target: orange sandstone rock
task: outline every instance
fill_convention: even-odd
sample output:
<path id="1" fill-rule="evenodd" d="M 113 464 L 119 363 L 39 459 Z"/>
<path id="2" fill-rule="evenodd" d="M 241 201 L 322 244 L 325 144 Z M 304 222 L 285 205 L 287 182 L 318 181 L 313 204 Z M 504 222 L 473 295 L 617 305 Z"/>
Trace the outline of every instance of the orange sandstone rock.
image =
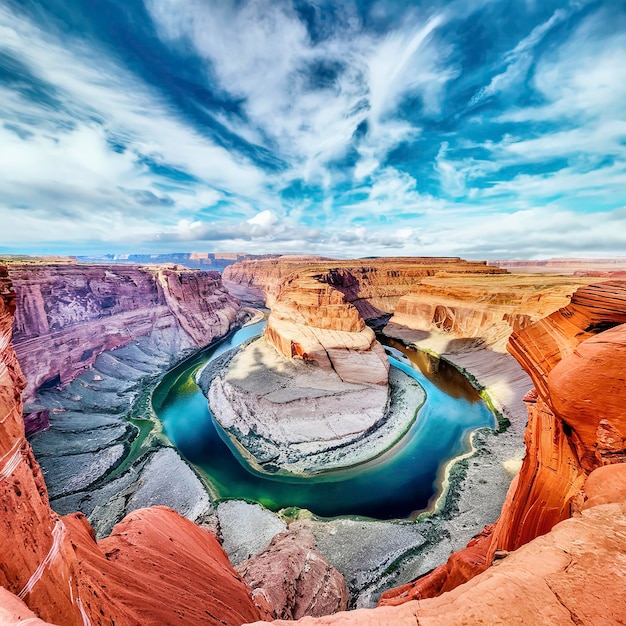
<path id="1" fill-rule="evenodd" d="M 525 437 L 526 453 L 519 475 L 511 485 L 501 516 L 495 526 L 490 540 L 481 544 L 485 558 L 477 558 L 475 569 L 463 567 L 466 562 L 462 555 L 453 555 L 447 564 L 414 584 L 414 590 L 404 588 L 387 592 L 381 602 L 395 602 L 399 599 L 436 594 L 473 577 L 491 564 L 497 551 L 511 551 L 548 532 L 556 523 L 569 518 L 587 474 L 604 463 L 624 460 L 624 421 L 622 409 L 626 400 L 626 387 L 622 370 L 625 326 L 607 329 L 626 320 L 626 282 L 613 281 L 582 287 L 574 294 L 571 304 L 510 337 L 509 349 L 531 376 L 536 385 L 536 394 L 527 396 L 529 419 Z"/>
<path id="2" fill-rule="evenodd" d="M 162 508 L 137 510 L 115 527 L 113 535 L 97 545 L 93 530 L 82 513 L 59 518 L 50 508 L 45 484 L 40 469 L 24 436 L 21 395 L 25 382 L 10 342 L 15 296 L 5 268 L 0 266 L 0 511 L 0 598 L 2 623 L 45 623 L 82 626 L 87 623 L 126 626 L 186 623 L 234 626 L 260 617 L 249 595 L 249 590 L 230 565 L 226 556 L 214 537 L 172 511 Z"/>
<path id="3" fill-rule="evenodd" d="M 239 564 L 236 568 L 253 590 L 253 596 L 260 609 L 268 605 L 272 608 L 272 618 L 298 619 L 306 615 L 318 617 L 347 609 L 348 593 L 344 578 L 315 548 L 315 539 L 309 530 L 283 532 L 277 535 L 263 552 Z"/>
<path id="4" fill-rule="evenodd" d="M 441 626 L 472 626 L 477 624 L 496 625 L 570 626 L 574 624 L 601 624 L 605 626 L 624 624 L 625 610 L 626 569 L 621 565 L 626 557 L 626 492 L 616 491 L 608 479 L 616 480 L 622 487 L 626 482 L 626 465 L 598 468 L 590 477 L 584 487 L 592 496 L 583 512 L 554 526 L 550 532 L 529 542 L 465 584 L 435 598 L 409 601 L 399 606 L 381 606 L 374 609 L 365 609 L 318 618 L 304 618 L 294 623 L 304 626 Z M 286 626 L 294 622 L 276 621 L 276 625 Z"/>

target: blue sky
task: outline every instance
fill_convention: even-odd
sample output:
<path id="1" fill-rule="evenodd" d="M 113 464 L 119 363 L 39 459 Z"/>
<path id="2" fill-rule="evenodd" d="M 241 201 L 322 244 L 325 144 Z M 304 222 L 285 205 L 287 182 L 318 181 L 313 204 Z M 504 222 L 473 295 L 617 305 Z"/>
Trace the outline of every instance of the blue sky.
<path id="1" fill-rule="evenodd" d="M 0 253 L 81 253 L 115 252 L 224 251 L 315 253 L 345 257 L 368 255 L 458 255 L 468 258 L 525 258 L 626 255 L 626 1 L 456 0 L 449 2 L 282 0 L 0 0 Z"/>

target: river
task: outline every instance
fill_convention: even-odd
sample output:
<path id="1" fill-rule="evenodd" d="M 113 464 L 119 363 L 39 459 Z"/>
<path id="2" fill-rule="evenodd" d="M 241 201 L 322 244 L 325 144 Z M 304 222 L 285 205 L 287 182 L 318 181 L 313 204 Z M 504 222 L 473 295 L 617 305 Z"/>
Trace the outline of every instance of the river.
<path id="1" fill-rule="evenodd" d="M 435 372 L 431 372 L 422 355 L 393 342 L 387 347 L 390 363 L 416 379 L 425 390 L 427 398 L 410 430 L 398 444 L 372 461 L 350 468 L 308 477 L 260 474 L 250 467 L 215 424 L 205 397 L 195 383 L 195 376 L 209 360 L 261 333 L 265 322 L 260 322 L 243 328 L 218 344 L 191 357 L 166 374 L 153 393 L 152 403 L 169 439 L 207 481 L 218 498 L 235 498 L 258 502 L 273 510 L 291 506 L 305 508 L 322 517 L 346 515 L 382 519 L 408 518 L 431 507 L 441 490 L 443 470 L 450 460 L 470 450 L 470 433 L 479 427 L 495 427 L 495 418 L 466 379 L 452 367 L 442 362 Z"/>

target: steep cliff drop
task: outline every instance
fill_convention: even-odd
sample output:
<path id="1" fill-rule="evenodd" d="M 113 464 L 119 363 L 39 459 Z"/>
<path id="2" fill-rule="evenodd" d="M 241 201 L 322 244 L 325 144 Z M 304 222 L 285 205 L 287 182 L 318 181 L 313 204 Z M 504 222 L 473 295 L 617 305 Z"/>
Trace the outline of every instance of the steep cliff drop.
<path id="1" fill-rule="evenodd" d="M 511 337 L 508 348 L 531 376 L 536 388 L 526 396 L 529 419 L 525 439 L 527 452 L 520 473 L 512 484 L 500 518 L 492 531 L 484 534 L 465 549 L 453 555 L 447 563 L 417 582 L 385 593 L 380 604 L 397 604 L 413 598 L 431 597 L 452 589 L 489 567 L 497 556 L 505 554 L 546 533 L 557 523 L 570 516 L 573 504 L 588 474 L 602 465 L 625 461 L 626 418 L 621 408 L 626 400 L 626 376 L 621 366 L 626 356 L 626 304 L 626 281 L 613 281 L 580 288 L 572 298 L 571 304 Z"/>
<path id="2" fill-rule="evenodd" d="M 31 263 L 10 263 L 9 273 L 18 297 L 13 339 L 14 348 L 26 377 L 25 402 L 33 401 L 39 388 L 65 384 L 93 365 L 100 354 L 128 345 L 141 337 L 154 337 L 154 342 L 170 349 L 172 353 L 205 346 L 217 337 L 224 336 L 236 322 L 240 309 L 239 303 L 223 287 L 218 272 L 189 270 L 180 267 L 68 264 Z"/>
<path id="3" fill-rule="evenodd" d="M 322 618 L 300 620 L 298 624 L 419 625 L 458 624 L 624 624 L 624 594 L 626 571 L 621 565 L 626 557 L 626 420 L 623 409 L 626 398 L 626 376 L 622 368 L 626 355 L 626 282 L 614 281 L 580 288 L 568 306 L 512 336 L 508 349 L 524 364 L 537 387 L 525 397 L 530 417 L 526 435 L 527 453 L 518 477 L 512 484 L 499 521 L 428 576 L 385 593 L 378 608 Z"/>
<path id="4" fill-rule="evenodd" d="M 93 531 L 81 514 L 60 517 L 50 509 L 46 489 L 40 469 L 24 436 L 21 396 L 25 381 L 10 343 L 15 297 L 5 266 L 0 268 L 0 455 L 0 537 L 0 617 L 3 623 L 42 623 L 34 615 L 49 623 L 67 626 L 94 624 L 136 625 L 185 623 L 233 626 L 260 618 L 246 585 L 230 565 L 225 554 L 214 537 L 171 510 L 160 507 L 137 511 L 117 526 L 109 538 L 96 544 Z"/>
<path id="5" fill-rule="evenodd" d="M 191 270 L 177 266 L 95 265 L 68 263 L 10 263 L 9 270 L 18 297 L 13 342 L 27 382 L 25 393 L 25 421 L 32 447 L 46 477 L 48 493 L 55 510 L 62 514 L 79 510 L 88 516 L 99 537 L 109 534 L 116 523 L 134 509 L 157 504 L 168 506 L 194 521 L 211 506 L 205 487 L 173 448 L 166 446 L 151 420 L 150 398 L 145 393 L 159 376 L 187 354 L 227 334 L 240 321 L 243 312 L 238 301 L 225 290 L 218 272 Z M 36 435 L 46 424 L 50 428 Z"/>

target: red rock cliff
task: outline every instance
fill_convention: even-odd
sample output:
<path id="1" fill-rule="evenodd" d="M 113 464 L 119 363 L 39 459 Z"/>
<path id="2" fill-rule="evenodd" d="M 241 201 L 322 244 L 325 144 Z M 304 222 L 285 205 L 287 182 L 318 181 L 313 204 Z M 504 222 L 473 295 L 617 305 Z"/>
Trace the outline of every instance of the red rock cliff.
<path id="1" fill-rule="evenodd" d="M 506 270 L 487 266 L 482 262 L 470 262 L 457 258 L 416 257 L 403 259 L 399 257 L 349 260 L 337 260 L 283 257 L 278 259 L 240 262 L 228 267 L 224 272 L 223 277 L 226 284 L 241 292 L 249 291 L 252 297 L 272 307 L 283 287 L 288 286 L 291 279 L 305 275 L 330 285 L 344 294 L 346 301 L 352 303 L 360 312 L 364 319 L 374 318 L 384 314 L 392 313 L 396 302 L 424 277 L 442 275 L 487 274 L 491 275 L 506 274 Z"/>
<path id="2" fill-rule="evenodd" d="M 237 625 L 260 618 L 246 586 L 229 564 L 225 554 L 213 536 L 172 511 L 161 507 L 136 511 L 116 526 L 110 537 L 96 544 L 92 528 L 80 513 L 60 518 L 50 509 L 45 485 L 40 469 L 24 436 L 21 396 L 25 381 L 10 343 L 15 297 L 5 267 L 0 267 L 0 507 L 0 581 L 3 624 L 25 620 L 38 624 L 28 609 L 47 622 L 67 626 L 90 624 L 113 624 L 131 626 L 139 624 L 178 624 Z"/>
<path id="3" fill-rule="evenodd" d="M 41 385 L 67 383 L 92 364 L 100 353 L 126 345 L 138 337 L 155 333 L 175 335 L 181 349 L 207 345 L 214 339 L 227 333 L 238 317 L 239 303 L 223 287 L 219 273 L 176 268 L 111 265 L 45 264 L 26 263 L 9 265 L 9 270 L 17 295 L 18 302 L 13 339 L 14 346 L 27 381 L 24 399 L 30 402 Z"/>
<path id="4" fill-rule="evenodd" d="M 626 373 L 623 368 L 626 353 L 626 281 L 611 281 L 581 288 L 575 293 L 570 304 L 526 329 L 511 335 L 509 349 L 531 376 L 537 388 L 527 395 L 529 419 L 525 439 L 527 452 L 519 474 L 512 484 L 500 518 L 494 527 L 429 575 L 409 585 L 385 593 L 380 604 L 397 604 L 415 598 L 431 597 L 454 588 L 487 568 L 501 551 L 511 551 L 550 531 L 554 525 L 570 516 L 586 476 L 597 467 L 626 461 L 626 415 L 622 409 L 626 400 Z"/>
<path id="5" fill-rule="evenodd" d="M 348 302 L 341 291 L 310 276 L 295 277 L 282 291 L 273 305 L 265 333 L 266 338 L 281 353 L 289 358 L 299 358 L 315 363 L 324 369 L 334 370 L 344 382 L 368 383 L 386 386 L 389 366 L 384 350 L 375 338 L 375 334 L 364 322 L 355 306 Z"/>

